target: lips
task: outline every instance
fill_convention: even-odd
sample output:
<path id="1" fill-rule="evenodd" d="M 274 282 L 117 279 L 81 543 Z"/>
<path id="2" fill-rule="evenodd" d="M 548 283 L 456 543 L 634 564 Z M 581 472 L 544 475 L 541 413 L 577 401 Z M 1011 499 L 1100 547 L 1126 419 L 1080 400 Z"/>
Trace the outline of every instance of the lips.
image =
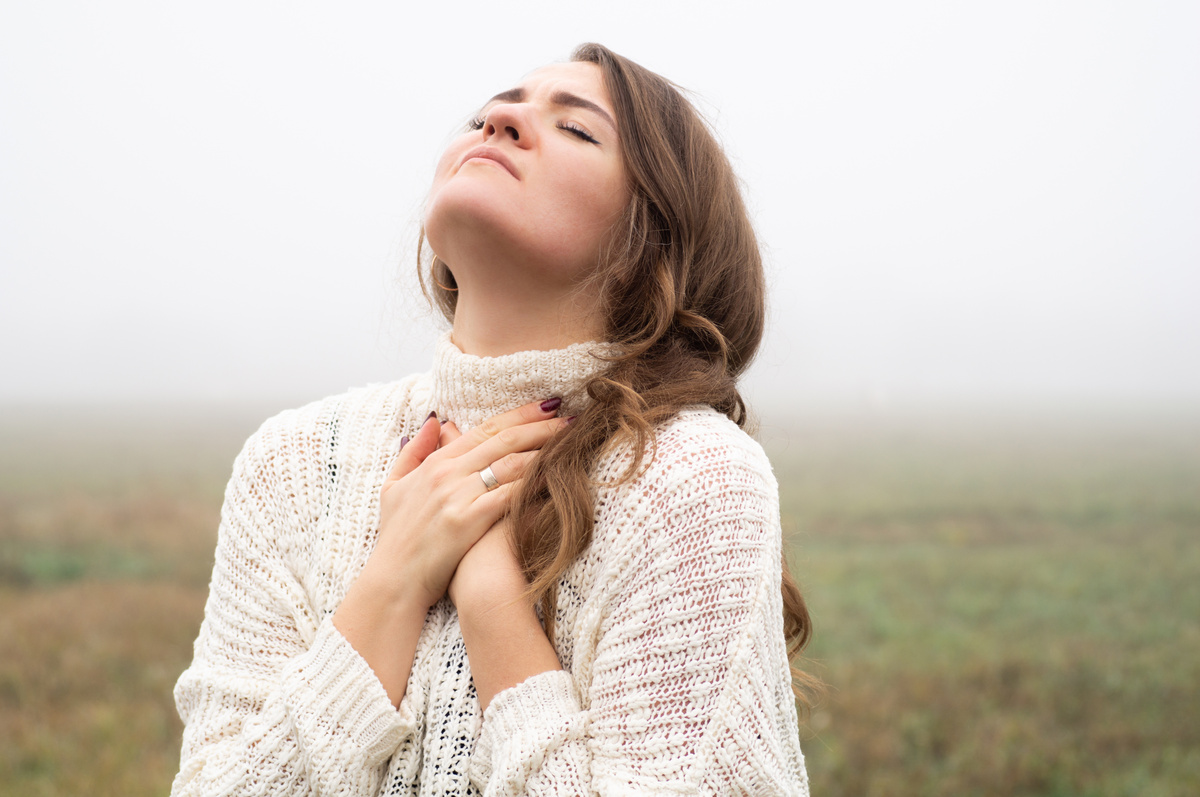
<path id="1" fill-rule="evenodd" d="M 511 160 L 502 152 L 494 147 L 484 145 L 469 150 L 463 157 L 459 168 L 469 160 L 479 158 L 489 160 L 497 163 L 507 170 L 514 178 L 519 178 L 515 167 Z"/>

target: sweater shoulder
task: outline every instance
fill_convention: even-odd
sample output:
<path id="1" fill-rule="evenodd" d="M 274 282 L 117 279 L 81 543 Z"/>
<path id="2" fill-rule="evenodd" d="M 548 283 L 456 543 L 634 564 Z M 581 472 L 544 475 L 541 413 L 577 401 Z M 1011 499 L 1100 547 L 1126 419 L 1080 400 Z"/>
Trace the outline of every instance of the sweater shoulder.
<path id="1" fill-rule="evenodd" d="M 378 456 L 378 452 L 397 437 L 413 392 L 420 386 L 421 374 L 402 380 L 356 388 L 281 412 L 265 420 L 247 440 L 236 459 L 232 482 L 262 486 L 257 492 L 263 501 L 287 499 L 292 510 L 321 494 L 326 484 L 348 463 Z"/>
<path id="2" fill-rule="evenodd" d="M 755 472 L 774 483 L 774 479 L 770 462 L 760 444 L 744 430 L 726 416 L 707 406 L 697 406 L 683 410 L 661 428 L 656 436 L 657 447 L 665 453 L 663 465 L 667 467 L 688 466 L 678 461 L 680 457 L 698 467 L 709 469 L 723 465 Z"/>
<path id="3" fill-rule="evenodd" d="M 600 549 L 637 562 L 650 552 L 666 553 L 700 546 L 711 549 L 717 542 L 756 547 L 778 547 L 780 536 L 778 486 L 762 447 L 728 418 L 707 407 L 685 409 L 657 430 L 653 443 L 645 448 L 641 465 L 632 478 L 623 478 L 634 461 L 630 445 L 616 446 L 601 458 L 598 476 L 596 542 Z"/>
<path id="4" fill-rule="evenodd" d="M 221 535 L 239 539 L 239 545 L 252 544 L 287 560 L 297 573 L 306 569 L 296 558 L 310 550 L 313 530 L 326 518 L 370 509 L 370 502 L 362 497 L 375 495 L 374 489 L 361 489 L 386 469 L 398 446 L 399 425 L 414 388 L 419 385 L 420 376 L 394 382 L 354 389 L 270 416 L 248 439 L 236 459 L 226 492 L 222 514 Z"/>
<path id="5" fill-rule="evenodd" d="M 760 444 L 730 419 L 707 406 L 687 407 L 656 430 L 653 439 L 643 452 L 641 465 L 633 478 L 622 483 L 633 492 L 665 494 L 679 500 L 728 488 L 744 487 L 773 495 L 777 492 L 777 484 L 769 461 Z M 600 483 L 617 482 L 633 461 L 631 445 L 619 445 L 600 461 Z"/>
<path id="6" fill-rule="evenodd" d="M 316 453 L 336 434 L 360 435 L 367 430 L 380 430 L 392 422 L 398 422 L 423 375 L 414 375 L 402 380 L 358 387 L 280 412 L 266 419 L 247 441 L 241 455 L 274 458 L 282 454 L 302 457 Z"/>

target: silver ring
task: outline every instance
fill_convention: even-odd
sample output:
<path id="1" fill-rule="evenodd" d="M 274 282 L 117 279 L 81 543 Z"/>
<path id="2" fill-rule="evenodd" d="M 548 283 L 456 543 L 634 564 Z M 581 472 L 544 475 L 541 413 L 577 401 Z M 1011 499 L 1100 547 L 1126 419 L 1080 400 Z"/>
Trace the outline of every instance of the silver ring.
<path id="1" fill-rule="evenodd" d="M 487 490 L 490 491 L 498 487 L 500 484 L 493 471 L 490 465 L 478 472 Z"/>

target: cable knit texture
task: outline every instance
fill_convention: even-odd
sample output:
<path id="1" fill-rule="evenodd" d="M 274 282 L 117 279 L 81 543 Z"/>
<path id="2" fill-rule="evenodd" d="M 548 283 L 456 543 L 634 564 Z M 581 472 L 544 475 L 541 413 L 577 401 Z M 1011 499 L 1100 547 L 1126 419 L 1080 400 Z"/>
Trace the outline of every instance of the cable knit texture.
<path id="1" fill-rule="evenodd" d="M 563 669 L 537 675 L 499 694 L 481 714 L 455 609 L 444 599 L 427 613 L 405 699 L 396 711 L 370 667 L 332 625 L 331 617 L 373 549 L 378 531 L 380 489 L 402 435 L 413 435 L 430 410 L 466 429 L 499 412 L 555 395 L 564 397 L 563 415 L 582 405 L 582 382 L 603 367 L 589 345 L 481 359 L 461 353 L 445 336 L 438 344 L 432 373 L 329 398 L 268 420 L 241 451 L 226 493 L 210 593 L 192 664 L 179 679 L 174 696 L 185 725 L 181 766 L 173 795 L 368 795 L 809 794 L 782 628 L 778 489 L 762 449 L 730 421 L 706 406 L 687 409 L 657 431 L 655 456 L 633 481 L 615 484 L 632 459 L 628 446 L 612 446 L 596 465 L 596 517 L 593 543 L 560 580 L 555 645 Z"/>

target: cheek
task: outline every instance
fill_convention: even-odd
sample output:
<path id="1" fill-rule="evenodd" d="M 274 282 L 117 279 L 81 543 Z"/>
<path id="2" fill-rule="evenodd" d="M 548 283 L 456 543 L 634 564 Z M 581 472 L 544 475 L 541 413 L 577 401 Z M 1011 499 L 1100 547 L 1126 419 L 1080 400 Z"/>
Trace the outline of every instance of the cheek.
<path id="1" fill-rule="evenodd" d="M 570 199 L 564 203 L 556 224 L 551 225 L 559 231 L 554 237 L 557 260 L 577 275 L 588 272 L 597 265 L 597 258 L 610 239 L 614 228 L 619 224 L 627 205 L 627 192 L 622 181 L 593 180 L 575 181 L 564 188 L 570 191 Z"/>
<path id="2" fill-rule="evenodd" d="M 606 232 L 620 217 L 628 201 L 628 191 L 622 174 L 611 170 L 567 173 L 570 177 L 564 181 L 560 189 L 560 196 L 567 197 L 579 226 L 598 233 Z"/>
<path id="3" fill-rule="evenodd" d="M 620 221 L 628 204 L 629 196 L 623 182 L 613 181 L 595 193 L 592 199 L 590 213 L 596 235 L 606 235 Z"/>

